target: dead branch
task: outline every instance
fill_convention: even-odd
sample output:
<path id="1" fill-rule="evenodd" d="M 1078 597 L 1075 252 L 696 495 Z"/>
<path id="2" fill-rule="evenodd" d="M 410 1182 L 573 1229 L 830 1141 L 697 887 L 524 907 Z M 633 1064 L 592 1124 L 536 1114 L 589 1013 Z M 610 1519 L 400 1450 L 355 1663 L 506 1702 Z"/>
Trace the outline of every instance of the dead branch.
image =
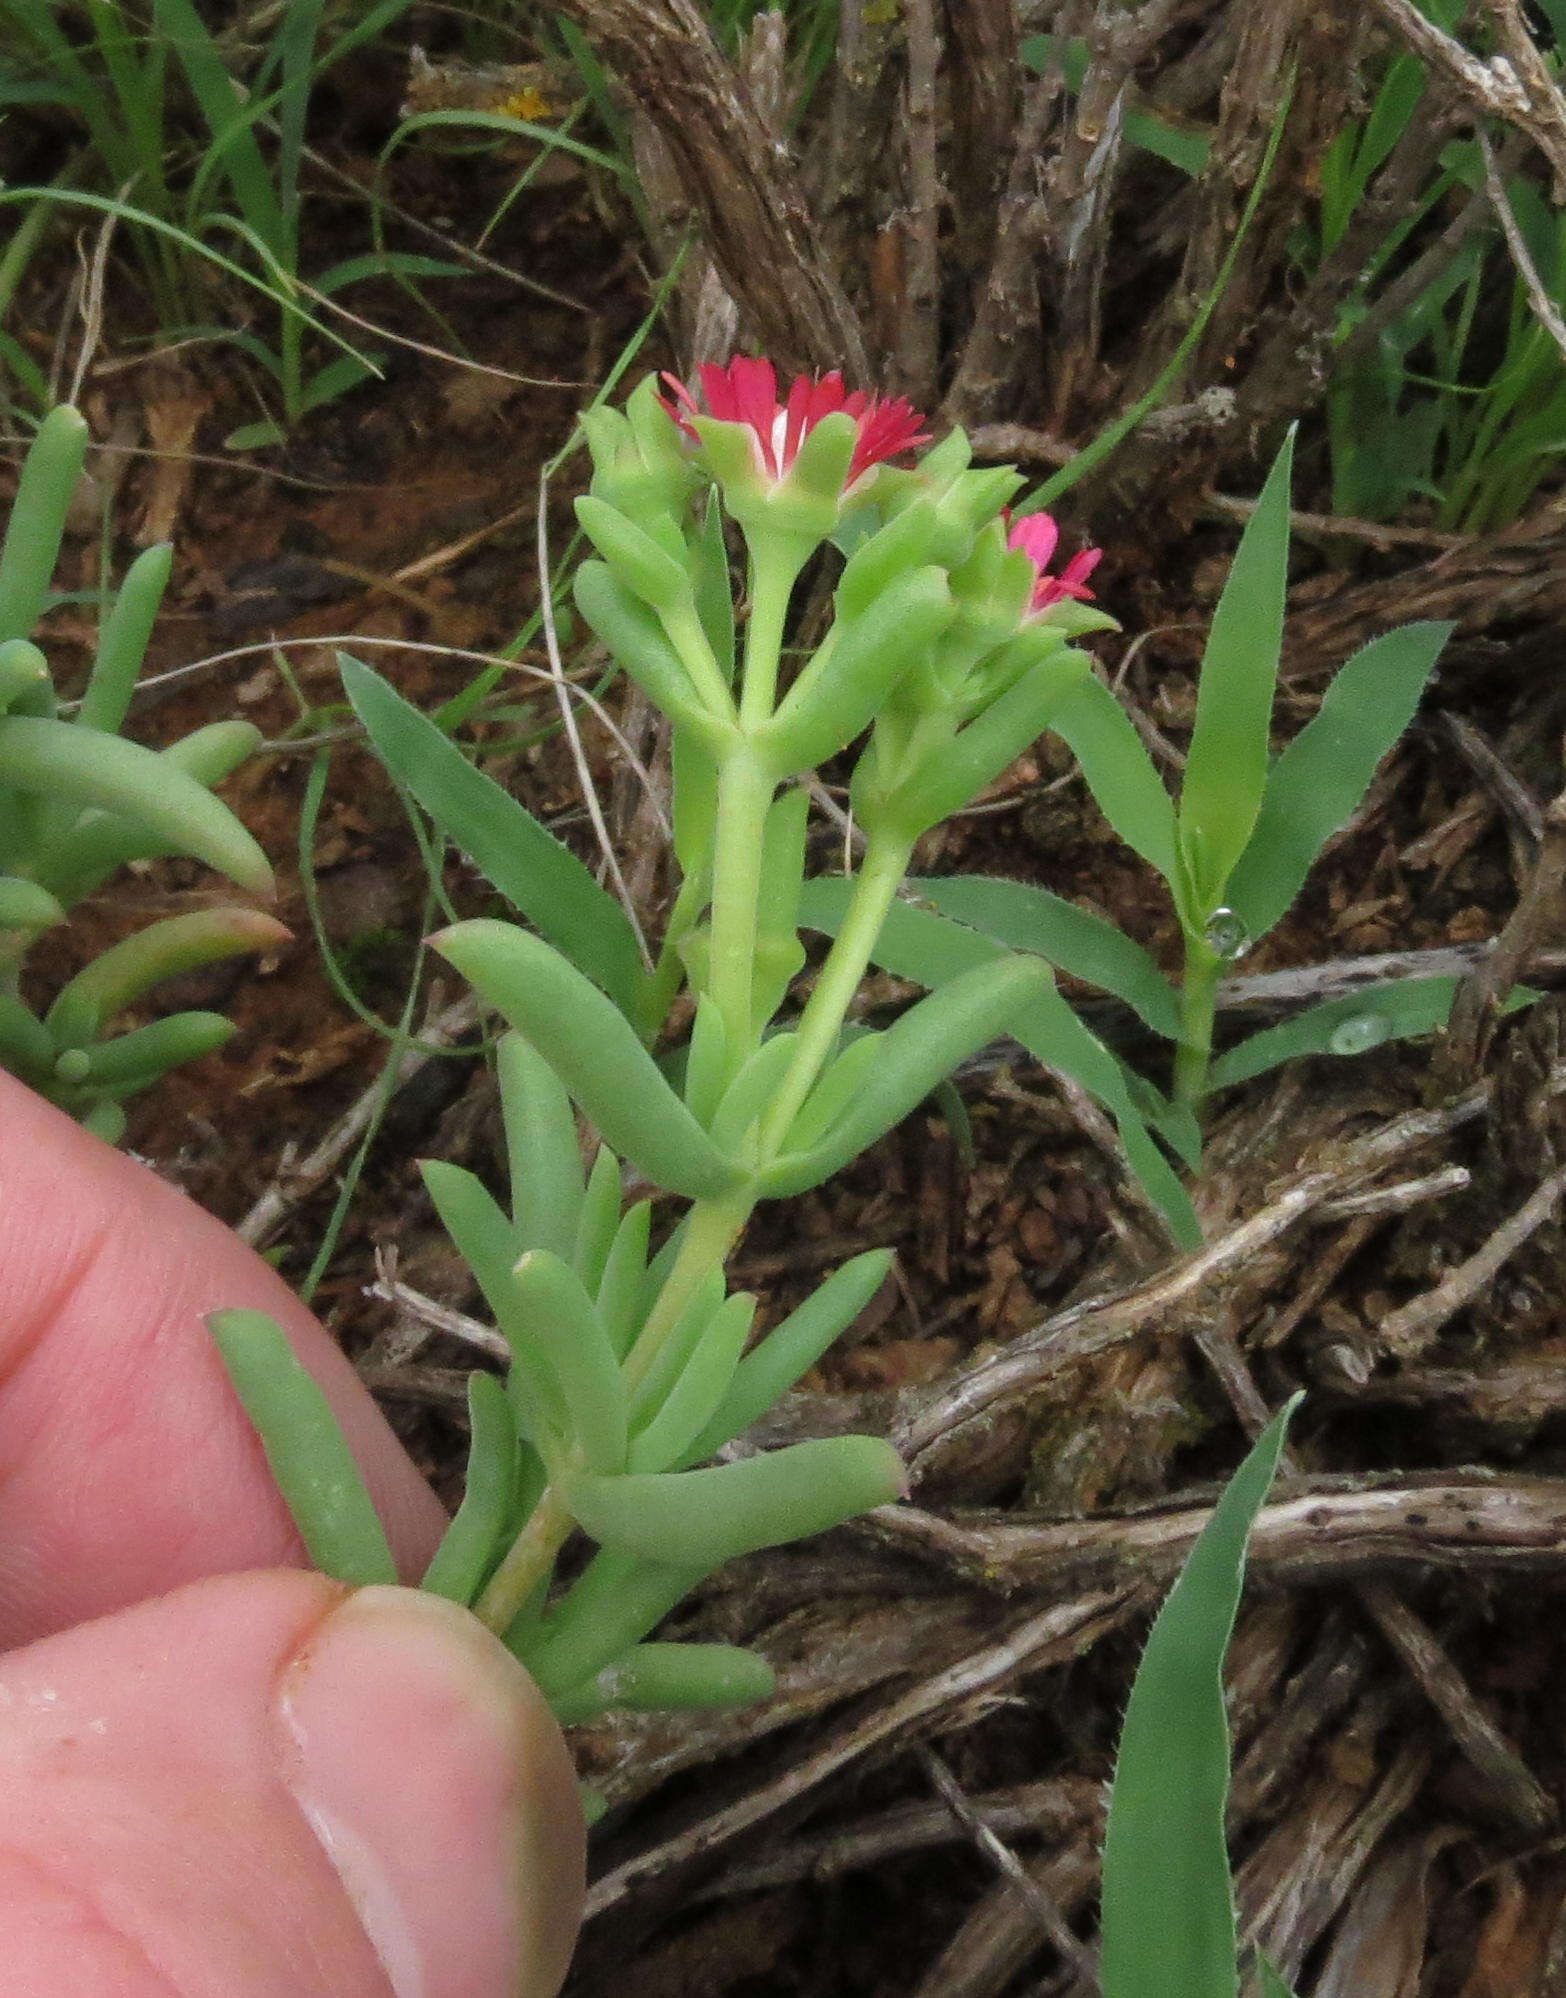
<path id="1" fill-rule="evenodd" d="M 1474 1471 L 1385 1481 L 1370 1477 L 1312 1476 L 1263 1507 L 1253 1532 L 1249 1559 L 1255 1577 L 1271 1585 L 1313 1586 L 1384 1574 L 1430 1571 L 1537 1574 L 1566 1581 L 1566 1481 Z M 884 1546 L 921 1557 L 991 1592 L 1072 1597 L 1077 1591 L 1136 1586 L 1154 1596 L 1169 1586 L 1210 1514 L 1212 1502 L 1185 1497 L 1129 1515 L 1040 1521 L 1009 1513 L 934 1514 L 911 1505 L 877 1510 L 866 1527 Z"/>
<path id="2" fill-rule="evenodd" d="M 793 166 L 731 64 L 724 59 L 695 0 L 564 0 L 563 9 L 613 67 L 667 144 L 721 277 L 770 354 L 787 368 L 824 370 L 838 366 L 857 382 L 868 380 L 868 361 L 859 325 L 825 260 Z"/>
<path id="3" fill-rule="evenodd" d="M 976 1421 L 992 1422 L 1005 1409 L 1035 1393 L 1063 1369 L 1135 1337 L 1166 1330 L 1179 1310 L 1202 1306 L 1219 1282 L 1243 1280 L 1249 1295 L 1262 1297 L 1273 1272 L 1263 1253 L 1294 1230 L 1328 1200 L 1341 1197 L 1379 1172 L 1481 1113 L 1486 1093 L 1477 1090 L 1441 1110 L 1414 1112 L 1361 1139 L 1327 1148 L 1331 1156 L 1318 1167 L 1300 1174 L 1266 1206 L 1175 1266 L 1118 1295 L 1073 1305 L 1011 1343 L 1003 1353 L 980 1360 L 908 1408 L 892 1431 L 916 1481 L 953 1448 L 957 1431 Z"/>
<path id="4" fill-rule="evenodd" d="M 1140 1599 L 1136 1592 L 1113 1591 L 1049 1609 L 1020 1621 L 1001 1640 L 974 1653 L 889 1704 L 839 1729 L 811 1753 L 723 1810 L 617 1867 L 589 1888 L 584 1918 L 590 1920 L 617 1906 L 639 1888 L 711 1858 L 743 1834 L 804 1797 L 846 1767 L 894 1741 L 925 1729 L 940 1716 L 952 1717 L 977 1700 L 985 1698 L 1021 1672 L 1037 1670 L 1088 1649 L 1109 1630 L 1136 1612 Z"/>

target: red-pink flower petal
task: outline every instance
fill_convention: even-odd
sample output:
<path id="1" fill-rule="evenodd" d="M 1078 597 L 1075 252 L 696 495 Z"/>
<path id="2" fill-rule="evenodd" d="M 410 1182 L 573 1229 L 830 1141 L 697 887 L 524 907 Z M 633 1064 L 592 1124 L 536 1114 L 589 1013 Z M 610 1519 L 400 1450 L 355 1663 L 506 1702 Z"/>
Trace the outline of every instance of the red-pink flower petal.
<path id="1" fill-rule="evenodd" d="M 740 423 L 752 429 L 765 471 L 774 478 L 780 475 L 772 432 L 777 409 L 775 371 L 770 361 L 738 356 L 725 367 L 709 363 L 700 365 L 698 372 L 709 411 L 716 420 Z"/>
<path id="2" fill-rule="evenodd" d="M 660 378 L 668 388 L 673 399 L 658 397 L 661 405 L 685 435 L 693 442 L 699 442 L 699 435 L 688 418 L 701 414 L 700 407 L 680 379 L 668 371 L 662 371 Z"/>
<path id="3" fill-rule="evenodd" d="M 716 420 L 742 424 L 753 432 L 763 469 L 773 480 L 787 476 L 807 436 L 827 416 L 841 411 L 855 420 L 859 430 L 846 482 L 851 485 L 875 464 L 929 441 L 918 412 L 904 399 L 876 400 L 861 391 L 846 391 L 840 371 L 833 370 L 821 377 L 799 376 L 791 383 L 785 403 L 778 403 L 776 373 L 770 360 L 736 356 L 726 366 L 704 363 L 697 369 L 708 413 Z M 702 414 L 700 405 L 674 376 L 663 375 L 674 400 L 664 400 L 664 406 L 686 436 L 697 437 L 690 418 Z"/>
<path id="4" fill-rule="evenodd" d="M 857 398 L 845 394 L 842 375 L 834 370 L 819 379 L 803 376 L 797 377 L 790 387 L 781 468 L 785 474 L 791 467 L 804 440 L 825 416 L 844 410 L 855 416 L 857 411 L 849 407 Z"/>
<path id="5" fill-rule="evenodd" d="M 1053 557 L 1059 538 L 1058 524 L 1048 512 L 1036 512 L 1009 524 L 1008 548 L 1026 553 L 1041 576 Z"/>
<path id="6" fill-rule="evenodd" d="M 1035 580 L 1029 610 L 1039 612 L 1067 598 L 1086 601 L 1094 594 L 1085 584 L 1101 559 L 1103 551 L 1097 548 L 1085 549 L 1071 558 L 1059 576 L 1044 573 L 1058 546 L 1059 528 L 1052 515 L 1039 511 L 1009 525 L 1008 547 L 1026 552 L 1035 569 Z"/>
<path id="7" fill-rule="evenodd" d="M 859 434 L 848 475 L 849 486 L 873 466 L 930 441 L 930 434 L 921 429 L 923 418 L 904 397 L 867 403 L 861 396 L 861 411 L 850 411 L 859 417 Z"/>

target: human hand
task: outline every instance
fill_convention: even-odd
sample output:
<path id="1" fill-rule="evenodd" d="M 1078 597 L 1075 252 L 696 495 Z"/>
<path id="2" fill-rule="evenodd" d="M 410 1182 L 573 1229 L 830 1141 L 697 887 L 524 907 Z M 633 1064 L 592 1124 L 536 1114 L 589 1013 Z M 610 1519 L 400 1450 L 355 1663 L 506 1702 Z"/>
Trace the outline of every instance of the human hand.
<path id="1" fill-rule="evenodd" d="M 249 1306 L 276 1317 L 331 1400 L 382 1514 L 402 1575 L 417 1578 L 442 1531 L 442 1511 L 333 1343 L 270 1269 L 210 1216 L 0 1072 L 0 1788 L 8 1801 L 0 1855 L 0 1943 L 6 1991 L 23 1998 L 546 1998 L 562 1981 L 579 1914 L 584 1838 L 570 1762 L 551 1716 L 525 1674 L 466 1611 L 401 1589 L 356 1591 L 302 1569 L 303 1551 L 203 1322 L 210 1309 Z"/>

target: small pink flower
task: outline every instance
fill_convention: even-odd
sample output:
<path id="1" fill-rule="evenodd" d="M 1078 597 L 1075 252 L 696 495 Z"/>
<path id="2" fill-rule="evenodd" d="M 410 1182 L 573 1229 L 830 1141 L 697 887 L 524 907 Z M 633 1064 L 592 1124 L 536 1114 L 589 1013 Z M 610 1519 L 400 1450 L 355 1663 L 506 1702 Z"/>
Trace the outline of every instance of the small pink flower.
<path id="1" fill-rule="evenodd" d="M 1057 547 L 1059 530 L 1054 518 L 1046 512 L 1036 512 L 1009 524 L 1008 547 L 1021 550 L 1028 556 L 1035 569 L 1035 582 L 1030 604 L 1030 611 L 1036 614 L 1065 599 L 1089 600 L 1094 595 L 1085 585 L 1102 558 L 1102 548 L 1085 549 L 1073 556 L 1058 577 L 1045 573 Z"/>
<path id="2" fill-rule="evenodd" d="M 835 370 L 820 378 L 796 377 L 784 402 L 778 401 L 776 373 L 769 360 L 734 357 L 726 367 L 704 363 L 698 370 L 708 414 L 719 421 L 746 424 L 753 434 L 762 469 L 773 481 L 786 478 L 806 437 L 826 416 L 841 411 L 857 421 L 858 435 L 846 482 L 850 487 L 876 464 L 930 441 L 921 428 L 922 418 L 905 399 L 875 399 L 860 391 L 846 392 L 841 374 Z M 688 418 L 705 413 L 683 384 L 668 372 L 662 377 L 673 397 L 663 405 L 689 437 L 698 436 Z"/>

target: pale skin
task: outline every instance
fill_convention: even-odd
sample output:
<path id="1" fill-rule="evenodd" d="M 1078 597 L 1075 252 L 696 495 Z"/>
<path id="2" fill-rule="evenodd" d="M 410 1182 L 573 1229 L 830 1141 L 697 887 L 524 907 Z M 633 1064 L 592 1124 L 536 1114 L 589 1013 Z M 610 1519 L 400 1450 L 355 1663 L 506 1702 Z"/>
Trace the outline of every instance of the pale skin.
<path id="1" fill-rule="evenodd" d="M 445 1517 L 331 1339 L 257 1256 L 175 1190 L 0 1073 L 0 1795 L 0 1957 L 10 1998 L 552 1998 L 564 1975 L 580 1909 L 584 1839 L 570 1764 L 557 1728 L 525 1675 L 467 1613 L 399 1589 L 352 1592 L 306 1570 L 301 1547 L 203 1325 L 219 1306 L 263 1309 L 278 1319 L 333 1403 L 380 1509 L 405 1582 L 418 1577 Z"/>

